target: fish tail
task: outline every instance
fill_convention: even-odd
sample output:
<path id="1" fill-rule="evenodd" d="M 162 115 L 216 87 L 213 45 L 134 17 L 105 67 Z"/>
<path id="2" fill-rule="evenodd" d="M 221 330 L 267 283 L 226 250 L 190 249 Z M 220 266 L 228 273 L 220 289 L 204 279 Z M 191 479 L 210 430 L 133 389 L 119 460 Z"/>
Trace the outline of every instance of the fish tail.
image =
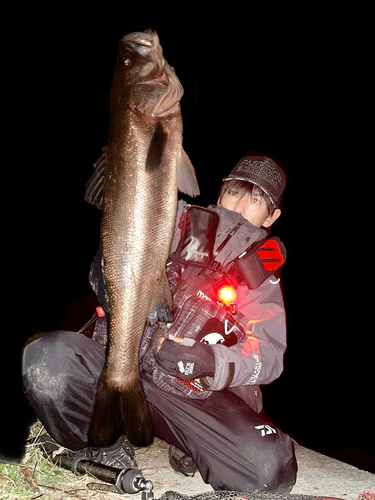
<path id="1" fill-rule="evenodd" d="M 93 414 L 88 433 L 88 445 L 96 447 L 112 445 L 118 439 L 120 435 L 126 435 L 129 440 L 136 447 L 147 446 L 152 443 L 154 435 L 152 423 L 147 406 L 140 377 L 138 378 L 134 385 L 125 390 L 121 390 L 115 387 L 110 386 L 105 382 L 99 383 Z"/>

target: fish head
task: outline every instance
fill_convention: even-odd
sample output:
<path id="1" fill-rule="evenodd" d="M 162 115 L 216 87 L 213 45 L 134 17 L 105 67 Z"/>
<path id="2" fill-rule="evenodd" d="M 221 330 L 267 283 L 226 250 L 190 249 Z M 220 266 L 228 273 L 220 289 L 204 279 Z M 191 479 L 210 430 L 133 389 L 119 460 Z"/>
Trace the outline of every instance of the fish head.
<path id="1" fill-rule="evenodd" d="M 143 104 L 146 108 L 150 105 L 150 109 L 141 109 L 144 113 L 152 117 L 159 117 L 168 115 L 178 109 L 180 99 L 183 94 L 183 88 L 176 75 L 173 69 L 164 58 L 163 52 L 157 32 L 151 28 L 143 32 L 132 32 L 127 34 L 120 40 L 118 49 L 115 72 L 112 89 L 117 102 L 119 97 L 130 85 L 151 85 L 154 89 L 155 100 L 152 101 L 150 89 L 148 92 L 147 107 L 143 101 Z M 142 104 L 137 108 L 143 107 Z"/>
<path id="2" fill-rule="evenodd" d="M 124 36 L 119 42 L 116 65 L 117 72 L 121 74 L 123 85 L 146 83 L 162 77 L 165 61 L 159 39 L 158 35 L 155 31 L 150 29 L 143 32 L 132 32 Z"/>

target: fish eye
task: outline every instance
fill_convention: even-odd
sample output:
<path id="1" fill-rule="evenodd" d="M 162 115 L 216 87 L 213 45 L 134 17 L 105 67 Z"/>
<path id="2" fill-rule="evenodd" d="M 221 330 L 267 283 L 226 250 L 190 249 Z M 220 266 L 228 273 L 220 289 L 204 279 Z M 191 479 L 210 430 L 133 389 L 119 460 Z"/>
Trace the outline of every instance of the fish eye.
<path id="1" fill-rule="evenodd" d="M 128 56 L 124 58 L 123 61 L 124 65 L 129 66 L 132 62 L 133 61 L 132 57 Z"/>

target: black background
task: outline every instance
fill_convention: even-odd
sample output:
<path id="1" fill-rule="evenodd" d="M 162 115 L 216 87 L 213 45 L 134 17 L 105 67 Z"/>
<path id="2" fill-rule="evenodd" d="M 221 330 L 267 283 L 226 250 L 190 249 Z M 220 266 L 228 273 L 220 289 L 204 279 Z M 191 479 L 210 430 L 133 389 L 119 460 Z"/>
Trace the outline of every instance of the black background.
<path id="1" fill-rule="evenodd" d="M 375 472 L 372 404 L 374 379 L 372 365 L 374 341 L 371 327 L 361 328 L 358 321 L 371 315 L 364 305 L 366 293 L 357 278 L 362 272 L 355 249 L 362 233 L 357 224 L 364 212 L 354 175 L 364 166 L 363 139 L 357 135 L 358 120 L 354 117 L 363 91 L 353 84 L 353 74 L 363 79 L 364 65 L 358 61 L 357 38 L 349 28 L 351 12 L 329 13 L 307 8 L 289 11 L 284 8 L 229 7 L 202 15 L 199 4 L 186 4 L 179 14 L 168 10 L 167 6 L 129 6 L 129 2 L 47 2 L 43 4 L 0 2 L 1 53 L 2 153 L 1 159 L 3 304 L 1 345 L 2 385 L 0 450 L 6 457 L 21 457 L 28 425 L 34 417 L 23 396 L 20 374 L 21 348 L 27 338 L 35 333 L 60 327 L 65 307 L 89 293 L 88 270 L 98 245 L 100 213 L 84 202 L 85 185 L 107 137 L 109 94 L 118 42 L 127 32 L 156 28 L 167 60 L 173 66 L 185 90 L 181 103 L 184 126 L 184 147 L 194 164 L 202 194 L 192 202 L 203 206 L 215 202 L 221 179 L 248 150 L 271 154 L 280 160 L 288 174 L 283 213 L 272 229 L 286 244 L 288 255 L 283 277 L 288 324 L 288 348 L 282 377 L 264 389 L 265 407 L 276 423 L 303 444 Z"/>

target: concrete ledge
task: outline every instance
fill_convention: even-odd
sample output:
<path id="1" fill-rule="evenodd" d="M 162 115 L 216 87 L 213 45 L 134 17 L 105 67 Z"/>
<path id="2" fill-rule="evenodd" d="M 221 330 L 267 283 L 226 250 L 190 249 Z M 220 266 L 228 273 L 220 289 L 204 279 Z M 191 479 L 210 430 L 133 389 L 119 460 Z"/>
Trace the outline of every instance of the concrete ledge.
<path id="1" fill-rule="evenodd" d="M 360 493 L 365 489 L 375 493 L 375 474 L 360 470 L 352 466 L 308 449 L 295 443 L 299 470 L 296 484 L 291 493 L 341 498 L 345 500 L 357 500 Z M 168 459 L 168 444 L 161 440 L 156 438 L 153 444 L 147 448 L 136 450 L 136 458 L 145 478 L 152 481 L 155 498 L 159 498 L 165 491 L 173 491 L 187 495 L 195 495 L 206 492 L 213 491 L 209 485 L 205 484 L 198 473 L 193 477 L 186 477 L 176 472 L 170 467 Z"/>
<path id="2" fill-rule="evenodd" d="M 365 489 L 375 493 L 375 475 L 369 472 L 358 469 L 352 466 L 316 452 L 301 446 L 296 443 L 296 453 L 299 469 L 296 484 L 291 493 L 297 493 L 338 497 L 343 499 L 356 500 L 361 492 Z"/>

